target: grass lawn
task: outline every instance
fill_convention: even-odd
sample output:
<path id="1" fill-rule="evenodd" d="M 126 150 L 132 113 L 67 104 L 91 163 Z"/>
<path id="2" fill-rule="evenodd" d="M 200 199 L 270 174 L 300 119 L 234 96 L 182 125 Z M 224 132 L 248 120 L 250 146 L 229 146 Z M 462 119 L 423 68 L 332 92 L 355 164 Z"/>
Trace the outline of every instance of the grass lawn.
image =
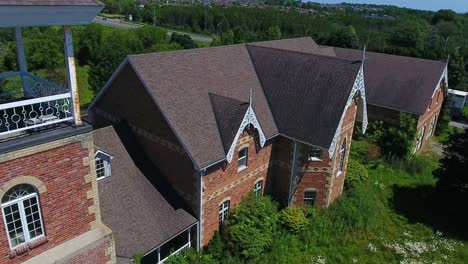
<path id="1" fill-rule="evenodd" d="M 468 263 L 468 244 L 461 240 L 452 239 L 444 232 L 446 228 L 433 219 L 437 213 L 437 209 L 433 211 L 430 197 L 434 189 L 436 180 L 432 173 L 438 166 L 438 157 L 429 150 L 425 150 L 411 167 L 405 170 L 395 165 L 389 166 L 379 162 L 372 162 L 367 165 L 369 176 L 367 181 L 357 184 L 352 188 L 344 191 L 343 196 L 333 205 L 329 209 L 320 211 L 310 217 L 310 224 L 306 231 L 297 235 L 293 234 L 281 229 L 275 238 L 272 247 L 260 257 L 249 262 L 254 263 L 439 263 Z M 458 230 L 451 230 L 452 235 Z M 447 218 L 446 224 L 451 223 Z M 354 144 L 360 144 L 357 140 Z"/>

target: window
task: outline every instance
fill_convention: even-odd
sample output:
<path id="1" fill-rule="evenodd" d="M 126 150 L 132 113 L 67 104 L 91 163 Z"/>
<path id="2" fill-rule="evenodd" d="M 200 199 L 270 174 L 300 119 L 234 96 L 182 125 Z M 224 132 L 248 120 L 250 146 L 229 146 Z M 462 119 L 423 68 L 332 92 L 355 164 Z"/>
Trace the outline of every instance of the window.
<path id="1" fill-rule="evenodd" d="M 263 180 L 260 180 L 256 182 L 254 188 L 254 192 L 257 197 L 262 196 L 263 182 Z"/>
<path id="2" fill-rule="evenodd" d="M 311 147 L 309 153 L 309 160 L 314 161 L 318 161 L 322 160 L 323 156 L 322 152 L 323 153 L 322 149 L 313 147 Z"/>
<path id="3" fill-rule="evenodd" d="M 338 171 L 340 175 L 343 171 L 344 167 L 344 163 L 346 152 L 346 138 L 345 138 L 342 144 L 340 151 L 339 169 Z"/>
<path id="4" fill-rule="evenodd" d="M 96 170 L 97 180 L 100 180 L 105 178 L 111 176 L 111 161 L 112 157 L 109 155 L 101 151 L 97 151 L 95 155 L 95 160 Z"/>
<path id="5" fill-rule="evenodd" d="M 248 164 L 247 165 L 248 157 L 248 148 L 246 147 L 239 151 L 238 166 L 238 171 L 241 171 L 247 168 Z"/>
<path id="6" fill-rule="evenodd" d="M 13 249 L 17 247 L 41 237 L 44 236 L 44 230 L 38 195 L 36 190 L 33 186 L 26 184 L 20 184 L 7 191 L 3 197 L 1 206 L 9 242 L 10 248 Z"/>
<path id="7" fill-rule="evenodd" d="M 316 191 L 314 190 L 307 190 L 304 192 L 304 196 L 303 205 L 306 206 L 311 206 L 311 207 L 315 206 L 316 195 Z"/>
<path id="8" fill-rule="evenodd" d="M 220 204 L 219 209 L 219 225 L 222 225 L 227 218 L 229 213 L 230 201 L 231 200 L 227 200 Z"/>
<path id="9" fill-rule="evenodd" d="M 436 115 L 434 115 L 433 118 L 432 118 L 430 123 L 428 132 L 426 136 L 426 139 L 429 139 L 432 135 L 435 127 Z"/>
<path id="10" fill-rule="evenodd" d="M 425 131 L 425 125 L 424 128 L 423 126 L 419 132 L 417 139 L 417 140 L 413 153 L 415 153 L 421 148 L 424 137 Z"/>

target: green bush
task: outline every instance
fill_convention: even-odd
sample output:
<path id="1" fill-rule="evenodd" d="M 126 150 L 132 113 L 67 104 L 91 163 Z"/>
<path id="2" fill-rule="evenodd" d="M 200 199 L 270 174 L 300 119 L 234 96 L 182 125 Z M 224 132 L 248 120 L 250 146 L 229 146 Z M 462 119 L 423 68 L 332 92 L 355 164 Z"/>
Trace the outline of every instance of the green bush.
<path id="1" fill-rule="evenodd" d="M 223 234 L 228 247 L 231 252 L 244 258 L 250 258 L 258 256 L 270 245 L 274 233 L 277 227 L 277 204 L 268 197 L 257 197 L 251 193 L 247 198 L 238 205 L 233 211 L 226 222 Z"/>
<path id="2" fill-rule="evenodd" d="M 351 158 L 355 160 L 363 163 L 367 163 L 378 160 L 380 157 L 380 149 L 377 145 L 366 140 L 353 140 L 351 147 L 350 156 Z"/>
<path id="3" fill-rule="evenodd" d="M 431 175 L 433 166 L 432 162 L 426 158 L 421 156 L 415 156 L 409 159 L 402 159 L 398 157 L 392 156 L 385 160 L 388 165 L 394 169 L 400 170 L 412 175 Z"/>
<path id="4" fill-rule="evenodd" d="M 202 254 L 193 249 L 191 249 L 172 256 L 167 259 L 164 263 L 169 264 L 217 264 L 219 263 L 212 255 L 208 254 Z"/>
<path id="5" fill-rule="evenodd" d="M 137 264 L 141 264 L 142 262 L 142 260 L 145 254 L 144 252 L 138 252 L 134 254 L 132 258 L 134 263 Z"/>
<path id="6" fill-rule="evenodd" d="M 353 159 L 351 157 L 348 162 L 346 173 L 346 177 L 345 180 L 347 185 L 351 185 L 357 182 L 361 182 L 366 180 L 368 177 L 368 172 L 365 166 Z"/>
<path id="7" fill-rule="evenodd" d="M 279 216 L 279 220 L 280 224 L 281 224 L 290 231 L 294 233 L 299 233 L 304 230 L 308 223 L 308 220 L 306 219 L 306 215 L 303 208 L 297 207 L 288 207 L 280 211 Z"/>
<path id="8" fill-rule="evenodd" d="M 468 106 L 465 106 L 463 109 L 463 118 L 468 119 Z"/>

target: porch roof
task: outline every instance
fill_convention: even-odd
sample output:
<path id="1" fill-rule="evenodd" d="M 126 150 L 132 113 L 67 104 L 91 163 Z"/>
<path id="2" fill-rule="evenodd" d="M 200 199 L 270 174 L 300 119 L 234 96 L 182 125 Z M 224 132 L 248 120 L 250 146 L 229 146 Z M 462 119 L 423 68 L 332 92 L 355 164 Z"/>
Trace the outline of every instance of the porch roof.
<path id="1" fill-rule="evenodd" d="M 39 26 L 68 25 L 81 25 L 91 23 L 95 16 L 101 11 L 104 6 L 104 4 L 96 0 L 0 0 L 0 27 L 16 27 Z"/>

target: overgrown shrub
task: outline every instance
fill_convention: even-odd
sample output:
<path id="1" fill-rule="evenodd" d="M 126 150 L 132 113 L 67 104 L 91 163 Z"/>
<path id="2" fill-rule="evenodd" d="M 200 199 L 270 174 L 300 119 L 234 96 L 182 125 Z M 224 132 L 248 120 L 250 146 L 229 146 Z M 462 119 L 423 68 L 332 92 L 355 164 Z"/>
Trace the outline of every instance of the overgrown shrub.
<path id="1" fill-rule="evenodd" d="M 347 169 L 345 181 L 348 186 L 353 184 L 357 182 L 361 182 L 366 180 L 368 177 L 368 172 L 365 166 L 360 163 L 352 158 L 349 158 Z"/>
<path id="2" fill-rule="evenodd" d="M 326 221 L 322 224 L 327 224 L 332 223 L 332 232 L 343 235 L 354 231 L 361 230 L 361 231 L 370 229 L 376 221 L 376 213 L 377 211 L 375 198 L 371 196 L 371 192 L 365 188 L 372 188 L 368 185 L 364 184 L 358 184 L 352 189 L 345 193 L 330 207 L 326 213 L 326 215 L 330 221 Z"/>
<path id="3" fill-rule="evenodd" d="M 351 159 L 367 164 L 367 163 L 378 160 L 380 157 L 380 149 L 377 145 L 366 140 L 353 140 L 351 147 L 350 155 Z"/>
<path id="4" fill-rule="evenodd" d="M 219 233 L 217 232 L 216 232 L 213 237 L 208 244 L 204 250 L 205 253 L 210 254 L 215 258 L 218 259 L 222 259 L 225 254 L 225 246 Z"/>
<path id="5" fill-rule="evenodd" d="M 381 139 L 379 144 L 383 154 L 388 157 L 389 156 L 395 156 L 404 159 L 411 157 L 413 149 L 414 142 L 417 130 L 417 124 L 416 119 L 413 115 L 405 113 L 400 113 L 400 123 L 399 127 L 390 127 L 386 129 Z"/>
<path id="6" fill-rule="evenodd" d="M 251 194 L 235 208 L 227 220 L 223 233 L 227 246 L 231 252 L 244 258 L 250 258 L 259 256 L 272 241 L 272 237 L 277 227 L 277 204 L 268 197 L 257 197 Z"/>
<path id="7" fill-rule="evenodd" d="M 421 156 L 415 156 L 405 160 L 398 157 L 391 156 L 386 159 L 386 163 L 392 167 L 393 169 L 397 169 L 405 172 L 412 175 L 429 175 L 432 173 L 431 168 L 433 168 L 432 162 L 426 158 Z"/>
<path id="8" fill-rule="evenodd" d="M 141 264 L 142 262 L 142 260 L 145 254 L 144 252 L 138 252 L 134 254 L 132 258 L 134 263 L 137 264 Z"/>
<path id="9" fill-rule="evenodd" d="M 279 216 L 279 220 L 280 224 L 281 224 L 290 231 L 294 233 L 298 233 L 304 230 L 308 223 L 304 209 L 299 207 L 288 207 L 280 211 Z"/>
<path id="10" fill-rule="evenodd" d="M 168 264 L 217 264 L 219 263 L 212 255 L 199 253 L 194 249 L 190 249 L 170 257 L 163 263 Z"/>

